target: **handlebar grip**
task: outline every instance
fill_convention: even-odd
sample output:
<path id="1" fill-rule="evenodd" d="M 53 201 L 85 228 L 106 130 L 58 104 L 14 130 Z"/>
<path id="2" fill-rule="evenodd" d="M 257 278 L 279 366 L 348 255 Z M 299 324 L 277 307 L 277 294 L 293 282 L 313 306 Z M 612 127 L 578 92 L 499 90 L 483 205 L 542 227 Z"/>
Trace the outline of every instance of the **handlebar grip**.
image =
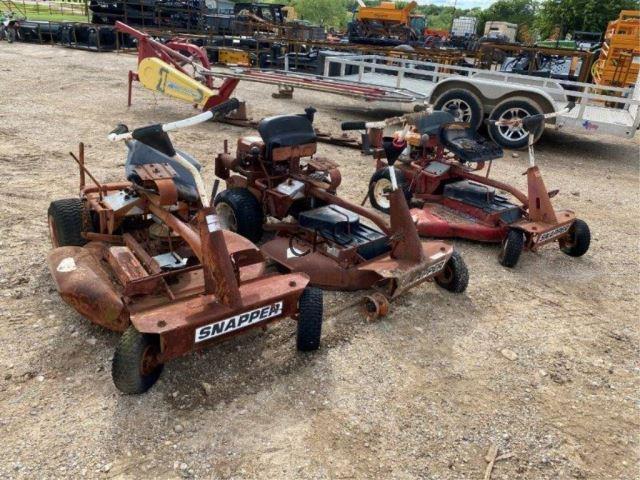
<path id="1" fill-rule="evenodd" d="M 347 121 L 348 122 L 342 122 L 341 124 L 341 128 L 343 131 L 352 130 L 362 130 L 366 129 L 366 122 L 362 122 L 352 121 L 351 122 Z"/>
<path id="2" fill-rule="evenodd" d="M 119 124 L 108 134 L 110 135 L 114 134 L 115 135 L 120 135 L 129 132 L 129 131 L 128 127 L 124 124 Z"/>
<path id="3" fill-rule="evenodd" d="M 221 115 L 225 115 L 239 108 L 240 102 L 235 98 L 231 98 L 209 109 L 210 112 L 214 114 L 214 116 Z"/>

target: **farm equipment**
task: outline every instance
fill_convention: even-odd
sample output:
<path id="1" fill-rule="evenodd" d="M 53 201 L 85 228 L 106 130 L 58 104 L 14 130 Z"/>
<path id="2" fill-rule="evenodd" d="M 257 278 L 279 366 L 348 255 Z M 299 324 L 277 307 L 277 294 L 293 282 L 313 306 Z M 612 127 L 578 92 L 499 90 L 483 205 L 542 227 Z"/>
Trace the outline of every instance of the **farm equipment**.
<path id="1" fill-rule="evenodd" d="M 617 20 L 609 22 L 604 35 L 604 41 L 601 47 L 599 59 L 594 63 L 592 70 L 595 82 L 600 85 L 621 86 L 634 86 L 640 70 L 639 64 L 640 54 L 640 10 L 623 10 Z"/>
<path id="2" fill-rule="evenodd" d="M 163 125 L 157 124 L 130 130 L 121 124 L 108 136 L 111 141 L 125 141 L 129 151 L 125 167 L 128 181 L 100 184 L 85 166 L 82 143 L 79 158 L 72 154 L 80 166 L 80 198 L 52 201 L 47 214 L 53 249 L 48 256 L 48 265 L 61 297 L 90 321 L 114 331 L 123 332 L 113 357 L 112 376 L 116 387 L 124 393 L 143 393 L 156 382 L 166 361 L 247 331 L 287 317 L 297 319 L 297 349 L 305 351 L 318 349 L 323 318 L 322 291 L 308 286 L 309 277 L 303 273 L 268 273 L 265 257 L 253 243 L 237 234 L 221 228 L 219 219 L 210 202 L 200 174 L 200 164 L 189 155 L 174 148 L 167 132 L 202 122 L 235 109 L 239 103 L 234 98 L 194 117 Z M 93 181 L 93 185 L 84 184 L 87 176 Z"/>
<path id="3" fill-rule="evenodd" d="M 426 20 L 424 15 L 415 15 L 411 13 L 418 4 L 414 1 L 410 2 L 399 9 L 395 2 L 383 1 L 377 6 L 367 6 L 360 0 L 358 9 L 348 27 L 348 34 L 350 43 L 368 43 L 380 45 L 395 45 L 411 43 L 423 39 L 426 26 Z"/>
<path id="4" fill-rule="evenodd" d="M 421 206 L 410 210 L 420 235 L 438 238 L 458 237 L 483 242 L 502 243 L 499 260 L 504 267 L 515 267 L 523 250 L 536 251 L 546 244 L 557 242 L 564 253 L 576 257 L 582 256 L 589 249 L 590 235 L 588 225 L 569 210 L 554 210 L 550 201 L 559 191 L 547 191 L 535 159 L 533 144 L 540 129 L 544 128 L 545 121 L 559 114 L 568 112 L 574 105 L 570 105 L 564 111 L 521 118 L 516 116 L 498 121 L 490 121 L 492 128 L 510 129 L 523 128 L 529 133 L 529 166 L 526 172 L 528 189 L 526 194 L 511 185 L 489 178 L 492 161 L 503 156 L 502 148 L 483 138 L 468 123 L 458 122 L 450 112 L 417 113 L 371 123 L 358 122 L 343 124 L 343 129 L 368 129 L 372 144 L 378 147 L 374 151 L 376 170 L 370 181 L 368 197 L 374 208 L 386 213 L 390 206 L 388 194 L 391 188 L 393 172 L 408 197 Z M 382 157 L 391 147 L 403 152 L 395 167 Z M 383 137 L 384 127 L 400 124 L 404 127 L 391 137 Z M 507 192 L 512 198 L 496 193 L 496 189 Z M 477 173 L 487 167 L 485 175 Z"/>
<path id="5" fill-rule="evenodd" d="M 116 22 L 116 29 L 120 32 L 125 33 L 136 39 L 138 43 L 138 72 L 129 71 L 128 82 L 128 105 L 131 105 L 133 81 L 138 81 L 148 89 L 188 102 L 206 110 L 227 100 L 236 88 L 239 80 L 234 78 L 224 78 L 219 86 L 214 86 L 214 76 L 201 74 L 211 68 L 205 49 L 196 45 L 178 40 L 168 42 L 164 44 L 155 40 L 148 34 L 135 29 L 128 25 L 121 22 Z"/>
<path id="6" fill-rule="evenodd" d="M 216 211 L 225 227 L 255 242 L 261 239 L 266 230 L 274 235 L 261 246 L 262 251 L 285 271 L 304 272 L 309 275 L 311 284 L 330 289 L 346 290 L 377 289 L 383 300 L 370 302 L 371 312 L 380 313 L 380 305 L 422 282 L 433 279 L 444 288 L 457 293 L 464 291 L 468 280 L 466 267 L 460 255 L 448 244 L 440 241 L 420 242 L 402 192 L 392 181 L 389 193 L 390 224 L 378 213 L 345 200 L 335 193 L 342 180 L 337 164 L 329 159 L 316 156 L 316 135 L 312 125 L 315 109 L 307 108 L 305 114 L 276 116 L 263 119 L 258 126 L 259 136 L 248 136 L 238 139 L 236 156 L 232 156 L 227 150 L 216 158 L 215 169 L 216 176 L 226 181 L 227 189 L 215 198 Z"/>

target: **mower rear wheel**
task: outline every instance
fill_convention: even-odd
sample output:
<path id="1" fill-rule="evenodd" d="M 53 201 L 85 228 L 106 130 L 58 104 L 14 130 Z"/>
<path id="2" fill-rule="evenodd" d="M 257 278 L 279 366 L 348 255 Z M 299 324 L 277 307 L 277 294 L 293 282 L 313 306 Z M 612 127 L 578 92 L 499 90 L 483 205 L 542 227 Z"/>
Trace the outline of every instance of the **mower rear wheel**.
<path id="1" fill-rule="evenodd" d="M 320 344 L 323 316 L 323 293 L 321 289 L 314 287 L 306 287 L 299 300 L 299 308 L 297 334 L 297 349 L 300 351 L 312 351 L 318 349 Z"/>
<path id="2" fill-rule="evenodd" d="M 583 255 L 588 251 L 590 244 L 590 230 L 586 222 L 579 219 L 576 219 L 573 224 L 568 233 L 569 234 L 569 238 L 562 241 L 561 246 L 561 250 L 566 254 L 575 257 L 579 257 Z"/>
<path id="3" fill-rule="evenodd" d="M 377 170 L 372 176 L 369 183 L 369 191 L 368 193 L 371 204 L 375 209 L 388 214 L 390 210 L 390 201 L 388 196 L 391 191 L 391 183 L 389 167 Z M 404 175 L 400 170 L 395 169 L 396 180 L 399 188 L 402 188 L 407 202 L 409 205 L 412 195 L 408 185 L 405 184 Z"/>
<path id="4" fill-rule="evenodd" d="M 524 248 L 524 235 L 522 231 L 514 229 L 510 229 L 507 235 L 503 241 L 501 250 L 499 256 L 499 260 L 500 264 L 506 267 L 511 268 L 515 267 Z"/>
<path id="5" fill-rule="evenodd" d="M 120 339 L 115 351 L 112 364 L 112 378 L 115 385 L 120 391 L 126 394 L 142 394 L 156 383 L 163 369 L 163 364 L 155 361 L 160 352 L 160 344 L 158 335 L 144 334 L 139 332 L 133 326 L 129 326 Z"/>
<path id="6" fill-rule="evenodd" d="M 84 246 L 87 242 L 82 236 L 83 226 L 84 206 L 82 200 L 78 198 L 70 198 L 51 202 L 48 211 L 48 224 L 51 241 L 54 248 L 65 246 Z"/>
<path id="7" fill-rule="evenodd" d="M 223 228 L 235 232 L 253 242 L 258 242 L 262 236 L 263 230 L 264 215 L 261 205 L 253 194 L 247 188 L 233 188 L 224 191 L 217 195 L 214 204 L 218 215 L 221 221 Z"/>
<path id="8" fill-rule="evenodd" d="M 468 285 L 469 275 L 467 267 L 461 255 L 455 250 L 441 271 L 435 277 L 436 283 L 441 287 L 453 293 L 461 293 L 465 291 Z"/>

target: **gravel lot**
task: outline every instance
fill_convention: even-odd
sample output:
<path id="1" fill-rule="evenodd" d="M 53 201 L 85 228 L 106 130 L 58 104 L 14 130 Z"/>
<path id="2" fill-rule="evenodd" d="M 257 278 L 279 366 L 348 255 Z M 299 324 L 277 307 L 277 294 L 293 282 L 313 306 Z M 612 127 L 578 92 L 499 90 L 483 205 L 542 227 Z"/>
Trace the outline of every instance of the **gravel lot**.
<path id="1" fill-rule="evenodd" d="M 93 326 L 59 299 L 44 261 L 49 245 L 45 215 L 50 200 L 77 195 L 77 169 L 67 153 L 81 140 L 87 144 L 87 162 L 99 180 L 121 180 L 124 146 L 107 143 L 106 134 L 119 121 L 134 126 L 182 118 L 192 113 L 191 107 L 135 87 L 133 107 L 126 108 L 126 73 L 137 64 L 132 55 L 96 54 L 51 47 L 1 43 L 0 48 L 0 213 L 3 231 L 0 240 L 0 401 L 0 478 L 312 478 L 483 479 L 488 449 L 494 444 L 505 458 L 495 463 L 492 479 L 636 479 L 639 474 L 638 290 L 639 174 L 638 141 L 547 132 L 538 146 L 538 161 L 550 189 L 562 189 L 554 204 L 573 209 L 592 226 L 592 248 L 584 258 L 572 259 L 551 246 L 538 254 L 525 253 L 515 271 L 498 266 L 495 247 L 456 241 L 471 271 L 470 287 L 464 296 L 454 296 L 427 283 L 399 300 L 385 320 L 368 324 L 351 305 L 358 294 L 327 293 L 322 348 L 316 354 L 296 354 L 293 322 L 280 322 L 266 332 L 250 334 L 168 364 L 159 383 L 144 396 L 123 396 L 111 385 L 110 360 L 118 335 Z M 317 106 L 319 127 L 338 133 L 339 120 L 380 117 L 380 112 L 359 112 L 360 104 L 341 97 L 297 90 L 293 100 L 271 100 L 273 87 L 241 83 L 236 94 L 249 102 L 252 116 L 301 111 L 309 104 Z M 213 159 L 226 137 L 233 141 L 248 130 L 217 124 L 207 124 L 173 134 L 175 144 L 201 160 L 208 185 L 213 181 Z M 372 161 L 356 152 L 321 144 L 318 151 L 342 164 L 343 195 L 358 202 L 364 196 Z M 527 153 L 515 158 L 509 153 L 493 166 L 493 176 L 523 185 Z"/>

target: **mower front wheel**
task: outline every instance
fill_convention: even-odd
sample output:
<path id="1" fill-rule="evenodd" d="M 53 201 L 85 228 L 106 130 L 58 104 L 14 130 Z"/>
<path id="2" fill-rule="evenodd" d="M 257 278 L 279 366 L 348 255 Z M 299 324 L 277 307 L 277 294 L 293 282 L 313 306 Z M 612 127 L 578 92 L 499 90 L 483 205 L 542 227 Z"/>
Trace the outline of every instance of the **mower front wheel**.
<path id="1" fill-rule="evenodd" d="M 314 287 L 306 287 L 299 300 L 299 308 L 297 334 L 296 342 L 298 351 L 310 351 L 317 350 L 320 344 L 323 316 L 323 293 L 321 289 Z"/>
<path id="2" fill-rule="evenodd" d="M 568 238 L 561 242 L 561 250 L 566 254 L 573 257 L 579 257 L 585 254 L 588 250 L 590 246 L 590 238 L 591 240 L 590 230 L 586 222 L 577 218 L 568 232 Z"/>
<path id="3" fill-rule="evenodd" d="M 114 354 L 112 365 L 112 378 L 115 385 L 120 391 L 126 394 L 142 394 L 155 384 L 163 370 L 163 364 L 156 361 L 157 357 L 160 353 L 160 344 L 158 335 L 144 334 L 139 332 L 131 325 L 121 337 Z"/>
<path id="4" fill-rule="evenodd" d="M 442 270 L 435 277 L 436 283 L 441 287 L 453 293 L 461 293 L 465 291 L 468 285 L 469 277 L 467 266 L 462 257 L 457 251 L 454 251 Z"/>
<path id="5" fill-rule="evenodd" d="M 253 194 L 247 188 L 233 188 L 224 191 L 217 195 L 214 204 L 218 215 L 224 228 L 240 235 L 255 243 L 259 241 L 262 236 L 263 230 L 264 215 L 261 205 Z"/>
<path id="6" fill-rule="evenodd" d="M 82 246 L 88 242 L 82 237 L 84 212 L 84 206 L 82 200 L 78 198 L 70 198 L 51 202 L 48 211 L 48 224 L 51 241 L 54 248 L 65 246 Z"/>
<path id="7" fill-rule="evenodd" d="M 391 181 L 389 167 L 377 170 L 370 179 L 368 193 L 371 204 L 375 209 L 388 214 L 390 210 L 390 205 L 389 194 L 391 191 Z M 404 175 L 400 170 L 395 169 L 395 174 L 398 187 L 403 190 L 408 205 L 412 196 L 409 186 L 405 184 Z"/>
<path id="8" fill-rule="evenodd" d="M 499 257 L 499 261 L 502 266 L 510 268 L 515 267 L 524 248 L 524 235 L 522 231 L 514 229 L 510 229 L 507 235 L 503 241 Z"/>

